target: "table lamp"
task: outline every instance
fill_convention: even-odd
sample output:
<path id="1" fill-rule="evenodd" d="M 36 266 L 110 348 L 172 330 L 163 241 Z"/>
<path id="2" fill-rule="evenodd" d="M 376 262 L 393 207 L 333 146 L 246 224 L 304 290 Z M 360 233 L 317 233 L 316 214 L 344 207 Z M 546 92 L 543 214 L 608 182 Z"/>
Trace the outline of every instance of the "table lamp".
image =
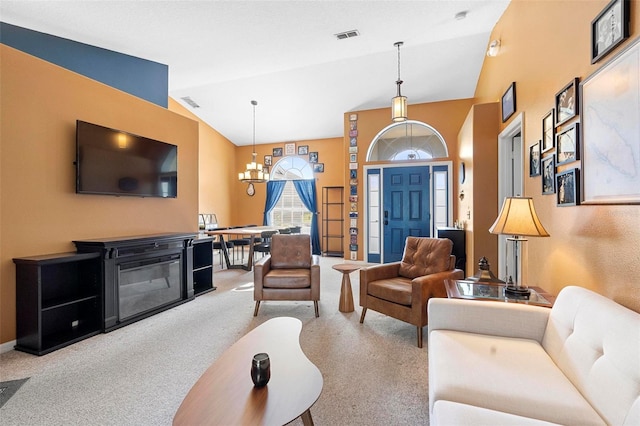
<path id="1" fill-rule="evenodd" d="M 529 293 L 527 278 L 528 267 L 527 262 L 527 237 L 546 237 L 550 236 L 539 220 L 535 210 L 532 197 L 505 197 L 499 216 L 489 230 L 493 234 L 507 235 L 506 244 L 507 263 L 506 261 L 507 281 L 505 288 L 506 295 L 527 297 Z"/>

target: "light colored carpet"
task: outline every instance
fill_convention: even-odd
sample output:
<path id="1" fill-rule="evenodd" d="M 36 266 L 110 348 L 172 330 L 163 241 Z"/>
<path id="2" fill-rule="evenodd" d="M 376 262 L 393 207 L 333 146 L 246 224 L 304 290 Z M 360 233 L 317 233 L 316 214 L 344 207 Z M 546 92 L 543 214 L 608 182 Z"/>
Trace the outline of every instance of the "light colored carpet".
<path id="1" fill-rule="evenodd" d="M 268 319 L 280 316 L 291 316 L 303 321 L 300 345 L 307 356 L 322 372 L 324 383 L 322 394 L 311 410 L 315 425 L 428 425 L 427 353 L 425 328 L 425 349 L 416 348 L 416 327 L 369 310 L 364 324 L 358 323 L 361 309 L 358 305 L 358 271 L 351 274 L 356 311 L 347 314 L 337 311 L 342 274 L 330 268 L 332 264 L 341 263 L 342 259 L 322 258 L 320 317 L 314 318 L 313 302 L 262 302 L 258 317 L 253 317 L 252 273 L 239 270 L 215 270 L 214 281 L 218 289 L 177 307 L 109 333 L 98 335 L 41 357 L 15 351 L 0 354 L 0 381 L 30 378 L 0 410 L 0 422 L 3 426 L 20 425 L 169 425 L 183 398 L 201 375 L 225 350 L 246 333 Z M 302 425 L 298 418 L 291 424 Z"/>

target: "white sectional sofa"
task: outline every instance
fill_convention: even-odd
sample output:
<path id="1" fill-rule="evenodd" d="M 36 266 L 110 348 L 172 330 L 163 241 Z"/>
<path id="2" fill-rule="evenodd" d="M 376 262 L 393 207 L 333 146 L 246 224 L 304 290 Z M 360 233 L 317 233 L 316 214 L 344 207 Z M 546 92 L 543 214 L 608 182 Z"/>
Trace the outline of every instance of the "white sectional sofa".
<path id="1" fill-rule="evenodd" d="M 523 304 L 434 298 L 428 304 L 429 333 L 428 338 L 430 424 L 435 425 L 545 425 L 552 424 L 575 425 L 640 425 L 640 314 L 626 308 L 605 297 L 580 287 L 571 286 L 562 289 L 552 309 Z"/>

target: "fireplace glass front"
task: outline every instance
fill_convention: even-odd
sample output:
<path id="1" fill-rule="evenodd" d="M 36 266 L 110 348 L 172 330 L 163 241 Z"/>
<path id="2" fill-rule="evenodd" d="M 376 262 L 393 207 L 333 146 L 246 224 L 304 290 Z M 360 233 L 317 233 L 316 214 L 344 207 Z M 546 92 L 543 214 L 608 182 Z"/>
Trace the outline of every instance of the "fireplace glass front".
<path id="1" fill-rule="evenodd" d="M 181 258 L 179 254 L 119 264 L 119 292 L 119 320 L 121 321 L 177 301 L 181 300 L 182 296 L 181 281 Z"/>

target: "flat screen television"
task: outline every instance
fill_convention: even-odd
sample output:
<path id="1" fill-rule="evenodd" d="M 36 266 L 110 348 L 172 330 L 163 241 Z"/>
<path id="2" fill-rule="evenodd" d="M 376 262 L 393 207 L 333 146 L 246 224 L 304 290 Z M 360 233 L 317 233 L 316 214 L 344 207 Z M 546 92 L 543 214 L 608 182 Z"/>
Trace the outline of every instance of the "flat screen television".
<path id="1" fill-rule="evenodd" d="M 103 194 L 121 196 L 155 197 L 172 198 L 177 197 L 177 146 L 171 144 L 86 122 L 77 120 L 76 133 L 76 192 L 84 194 Z"/>

